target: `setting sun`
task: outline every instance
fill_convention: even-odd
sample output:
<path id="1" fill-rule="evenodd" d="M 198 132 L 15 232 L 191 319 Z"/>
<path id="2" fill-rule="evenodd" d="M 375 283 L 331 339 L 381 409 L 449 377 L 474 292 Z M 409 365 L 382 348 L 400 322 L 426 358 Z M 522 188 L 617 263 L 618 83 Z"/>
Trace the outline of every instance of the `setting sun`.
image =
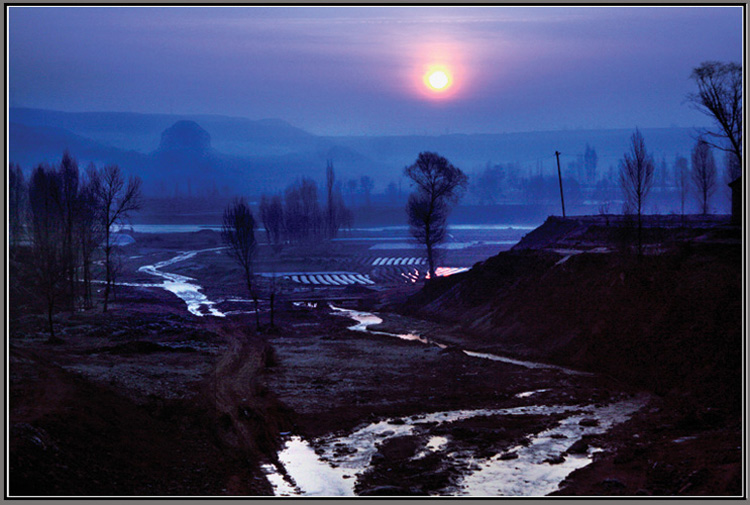
<path id="1" fill-rule="evenodd" d="M 443 67 L 434 66 L 429 68 L 427 72 L 424 74 L 423 79 L 424 83 L 429 90 L 436 92 L 442 92 L 451 87 L 453 79 L 447 68 Z"/>
<path id="2" fill-rule="evenodd" d="M 437 89 L 442 89 L 448 84 L 449 80 L 448 76 L 442 71 L 436 71 L 429 75 L 428 81 L 431 87 Z"/>

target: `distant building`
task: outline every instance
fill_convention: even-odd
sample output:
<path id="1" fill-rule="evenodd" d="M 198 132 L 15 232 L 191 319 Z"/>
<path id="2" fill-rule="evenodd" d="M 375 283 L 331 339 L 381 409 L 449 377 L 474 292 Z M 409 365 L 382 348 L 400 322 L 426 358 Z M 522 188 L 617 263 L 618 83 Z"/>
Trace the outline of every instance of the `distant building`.
<path id="1" fill-rule="evenodd" d="M 731 223 L 739 225 L 742 221 L 742 180 L 741 176 L 729 183 L 732 193 L 732 206 L 731 213 L 732 211 Z"/>

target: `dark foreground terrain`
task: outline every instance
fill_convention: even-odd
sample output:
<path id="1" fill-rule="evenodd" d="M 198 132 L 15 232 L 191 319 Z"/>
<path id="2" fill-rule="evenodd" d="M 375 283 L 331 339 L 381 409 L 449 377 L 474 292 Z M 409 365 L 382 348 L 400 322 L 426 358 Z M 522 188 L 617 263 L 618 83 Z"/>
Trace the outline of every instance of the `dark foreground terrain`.
<path id="1" fill-rule="evenodd" d="M 268 326 L 268 305 L 262 302 L 262 331 L 257 332 L 249 304 L 229 298 L 244 295 L 230 264 L 218 254 L 198 255 L 164 270 L 192 276 L 227 317 L 194 316 L 174 294 L 154 287 L 119 286 L 115 303 L 106 315 L 93 310 L 55 316 L 60 344 L 48 344 L 43 316 L 19 301 L 10 315 L 9 382 L 10 478 L 6 492 L 15 496 L 76 495 L 269 495 L 275 490 L 266 477 L 269 466 L 285 473 L 276 456 L 291 433 L 304 438 L 323 455 L 327 437 L 343 437 L 359 427 L 387 418 L 418 425 L 409 435 L 392 437 L 380 444 L 369 468 L 356 479 L 357 494 L 437 494 L 455 492 L 473 463 L 458 459 L 451 466 L 436 452 L 423 451 L 429 441 L 441 440 L 449 453 L 512 459 L 531 437 L 562 422 L 561 414 L 484 416 L 447 423 L 425 422 L 424 413 L 468 409 L 509 409 L 531 405 L 567 406 L 604 405 L 646 392 L 650 401 L 630 419 L 544 463 L 548 468 L 594 446 L 593 463 L 569 475 L 557 492 L 566 495 L 742 495 L 742 251 L 737 230 L 715 223 L 652 232 L 648 254 L 640 259 L 624 251 L 614 223 L 552 221 L 528 236 L 515 249 L 481 262 L 472 271 L 437 280 L 426 291 L 410 284 L 379 289 L 279 287 L 275 329 Z M 136 267 L 171 258 L 179 251 L 218 247 L 216 233 L 199 232 L 186 241 L 173 235 L 137 242 L 129 252 L 122 281 L 148 282 Z M 336 298 L 333 303 L 376 310 L 384 322 L 376 329 L 393 333 L 416 333 L 444 347 L 348 329 L 355 322 L 328 309 L 325 298 Z M 556 369 L 530 368 L 467 356 L 462 349 L 508 355 L 596 372 L 592 375 L 572 375 Z M 352 449 L 342 444 L 330 458 L 343 457 Z"/>

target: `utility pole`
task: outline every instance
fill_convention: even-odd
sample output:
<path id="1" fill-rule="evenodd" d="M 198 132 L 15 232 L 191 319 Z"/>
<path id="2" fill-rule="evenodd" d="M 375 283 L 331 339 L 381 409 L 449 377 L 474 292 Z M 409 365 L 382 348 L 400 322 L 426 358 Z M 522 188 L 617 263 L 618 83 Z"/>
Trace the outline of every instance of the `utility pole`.
<path id="1" fill-rule="evenodd" d="M 563 191 L 560 164 L 559 155 L 562 154 L 558 151 L 556 151 L 555 154 L 557 161 L 558 176 L 559 182 L 560 192 L 562 208 L 562 215 L 564 219 L 566 217 L 565 213 L 565 209 Z"/>

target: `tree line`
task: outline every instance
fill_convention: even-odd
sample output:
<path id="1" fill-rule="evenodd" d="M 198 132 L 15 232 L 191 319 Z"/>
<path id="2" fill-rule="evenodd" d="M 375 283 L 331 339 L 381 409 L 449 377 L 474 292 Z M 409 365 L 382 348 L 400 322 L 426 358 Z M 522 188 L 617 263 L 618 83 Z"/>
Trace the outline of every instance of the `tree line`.
<path id="1" fill-rule="evenodd" d="M 259 206 L 260 218 L 265 232 L 266 240 L 274 254 L 279 254 L 285 245 L 308 245 L 325 240 L 335 239 L 342 228 L 350 228 L 353 224 L 353 213 L 344 203 L 341 190 L 341 185 L 336 179 L 333 163 L 329 161 L 326 167 L 325 201 L 321 205 L 317 183 L 312 179 L 303 177 L 288 185 L 283 194 L 262 194 Z M 222 237 L 230 257 L 242 268 L 247 289 L 254 302 L 256 318 L 256 327 L 260 329 L 258 302 L 259 297 L 257 287 L 253 281 L 254 265 L 258 244 L 255 234 L 257 224 L 251 209 L 245 198 L 239 197 L 229 204 L 224 211 L 222 219 Z M 275 290 L 275 276 L 272 276 L 269 292 L 270 310 L 270 322 L 273 327 Z"/>
<path id="2" fill-rule="evenodd" d="M 332 162 L 327 162 L 326 173 L 325 200 L 321 205 L 317 183 L 311 178 L 303 177 L 288 185 L 282 194 L 263 194 L 260 201 L 259 210 L 267 241 L 274 249 L 279 250 L 286 244 L 307 244 L 336 238 L 342 229 L 350 228 L 353 224 L 353 213 L 344 203 L 341 190 L 341 184 L 337 181 Z"/>
<path id="3" fill-rule="evenodd" d="M 691 172 L 687 174 L 687 162 L 680 159 L 674 164 L 678 171 L 674 176 L 680 192 L 682 215 L 688 186 L 688 180 L 692 181 L 702 214 L 706 215 L 709 210 L 709 199 L 717 186 L 717 170 L 712 148 L 726 152 L 727 170 L 730 181 L 740 177 L 742 164 L 742 67 L 735 63 L 725 63 L 710 61 L 702 64 L 693 70 L 691 77 L 698 85 L 698 92 L 687 96 L 693 107 L 712 118 L 718 128 L 713 131 L 706 129 L 700 131 L 691 156 Z M 653 185 L 654 167 L 653 157 L 647 151 L 643 137 L 637 129 L 631 138 L 631 146 L 620 163 L 620 183 L 625 196 L 626 213 L 633 212 L 637 213 L 638 231 L 638 253 L 642 255 L 642 214 L 646 199 Z"/>
<path id="4" fill-rule="evenodd" d="M 114 230 L 139 206 L 141 181 L 136 177 L 126 177 L 117 165 L 109 165 L 99 168 L 92 163 L 84 170 L 80 170 L 77 161 L 66 151 L 57 165 L 39 164 L 33 169 L 27 182 L 20 165 L 11 163 L 9 169 L 9 248 L 14 265 L 24 270 L 34 288 L 32 292 L 44 303 L 51 341 L 56 340 L 52 316 L 59 307 L 73 312 L 79 308 L 90 309 L 95 305 L 92 284 L 95 280 L 94 263 L 101 256 L 104 287 L 102 310 L 107 311 L 117 272 L 117 237 Z"/>

